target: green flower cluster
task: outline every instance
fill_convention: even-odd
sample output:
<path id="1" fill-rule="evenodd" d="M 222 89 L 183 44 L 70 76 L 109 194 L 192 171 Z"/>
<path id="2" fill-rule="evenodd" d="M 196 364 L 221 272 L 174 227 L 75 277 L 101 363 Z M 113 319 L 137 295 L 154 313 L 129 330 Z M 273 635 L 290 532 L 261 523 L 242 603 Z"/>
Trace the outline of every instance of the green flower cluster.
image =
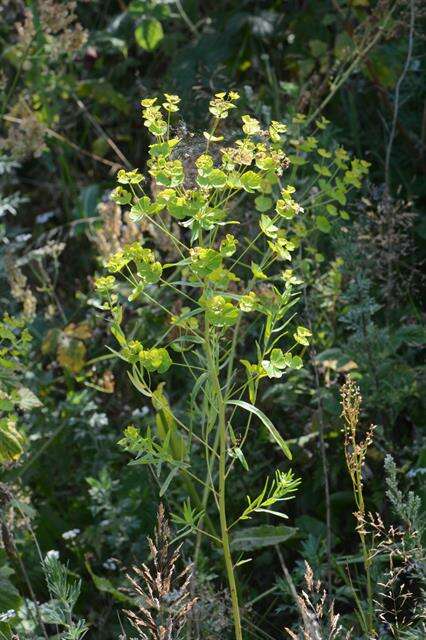
<path id="1" fill-rule="evenodd" d="M 163 373 L 172 364 L 166 348 L 144 349 L 139 343 L 127 341 L 120 326 L 122 314 L 118 296 L 126 291 L 130 303 L 140 298 L 153 305 L 161 296 L 148 290 L 158 285 L 178 295 L 184 285 L 185 311 L 177 315 L 170 311 L 170 325 L 189 342 L 200 340 L 206 325 L 214 328 L 221 334 L 238 325 L 242 314 L 259 313 L 266 317 L 266 332 L 269 337 L 294 301 L 294 289 L 302 282 L 290 267 L 279 269 L 279 264 L 292 262 L 292 254 L 305 242 L 309 253 L 309 239 L 312 234 L 329 233 L 334 220 L 349 216 L 338 207 L 346 204 L 347 193 L 353 187 L 357 188 L 368 169 L 368 163 L 350 157 L 342 147 L 329 150 L 322 147 L 315 135 L 303 135 L 304 118 L 298 115 L 288 124 L 273 121 L 265 129 L 259 120 L 249 115 L 241 115 L 241 135 L 230 144 L 223 143 L 222 123 L 237 106 L 238 93 L 216 93 L 208 108 L 213 118 L 210 130 L 204 133 L 206 148 L 190 159 L 178 149 L 186 143 L 172 133 L 172 118 L 179 110 L 180 97 L 164 93 L 164 100 L 152 98 L 142 100 L 143 123 L 154 139 L 150 146 L 147 170 L 155 187 L 145 191 L 143 175 L 137 170 L 120 170 L 117 177 L 118 185 L 111 197 L 118 204 L 129 209 L 128 214 L 133 221 L 151 225 L 171 243 L 179 260 L 171 264 L 162 262 L 153 250 L 138 243 L 127 245 L 110 257 L 105 267 L 111 273 L 94 282 L 100 294 L 107 298 L 114 317 L 113 332 L 122 347 L 122 357 L 146 371 Z M 281 334 L 291 336 L 293 341 L 284 351 L 274 341 L 259 357 L 257 364 L 252 364 L 251 377 L 281 377 L 286 368 L 301 368 L 303 351 L 309 344 L 310 330 L 299 326 L 295 330 Z M 257 212 L 258 236 L 237 256 L 239 245 L 235 233 L 223 233 L 225 226 L 236 228 L 241 224 L 240 210 L 234 203 L 242 201 L 246 209 L 252 199 Z M 309 159 L 317 176 L 317 181 L 305 194 L 305 202 L 295 200 L 295 185 L 282 183 L 284 172 L 292 163 L 292 182 L 304 181 L 297 177 Z M 182 230 L 184 242 L 171 231 L 172 219 Z M 175 339 L 169 344 L 177 353 L 186 350 Z M 329 123 L 324 118 L 316 123 L 317 131 L 323 131 Z M 301 356 L 292 352 L 300 345 Z M 115 279 L 119 274 L 123 279 L 118 283 Z M 315 214 L 305 212 L 306 207 Z"/>
<path id="2" fill-rule="evenodd" d="M 170 367 L 172 363 L 170 356 L 165 348 L 156 348 L 144 349 L 141 343 L 136 340 L 132 340 L 125 345 L 120 354 L 124 360 L 131 364 L 140 364 L 146 371 L 162 373 L 166 372 Z"/>

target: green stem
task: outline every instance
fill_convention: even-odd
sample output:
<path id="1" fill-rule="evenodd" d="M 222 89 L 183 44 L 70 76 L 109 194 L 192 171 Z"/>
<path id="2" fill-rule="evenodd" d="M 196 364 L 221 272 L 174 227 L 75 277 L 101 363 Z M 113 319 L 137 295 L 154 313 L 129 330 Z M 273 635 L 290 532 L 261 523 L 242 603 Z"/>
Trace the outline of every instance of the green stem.
<path id="1" fill-rule="evenodd" d="M 371 579 L 370 566 L 371 562 L 367 547 L 364 533 L 360 530 L 359 534 L 361 543 L 364 567 L 365 569 L 367 597 L 367 631 L 370 635 L 374 633 L 373 615 L 373 597 Z M 356 475 L 356 479 L 358 498 L 358 509 L 364 518 L 365 506 L 362 485 L 362 461 L 357 466 Z"/>
<path id="2" fill-rule="evenodd" d="M 196 542 L 194 556 L 194 566 L 196 567 L 198 563 L 198 560 L 201 548 L 203 519 L 206 518 L 207 505 L 210 493 L 212 491 L 213 481 L 213 474 L 211 473 L 209 457 L 208 451 L 206 448 L 206 459 L 207 467 L 205 483 L 202 499 L 202 503 L 201 507 L 204 514 L 203 518 L 200 524 L 200 528 L 197 533 L 197 537 Z M 215 441 L 213 446 L 213 450 L 216 454 L 219 446 L 219 434 L 217 431 Z M 209 483 L 209 478 L 211 483 L 211 487 Z"/>
<path id="3" fill-rule="evenodd" d="M 219 453 L 220 457 L 219 462 L 219 507 L 222 544 L 229 587 L 230 591 L 234 624 L 235 636 L 236 640 L 242 640 L 242 631 L 237 590 L 233 563 L 230 548 L 226 511 L 226 431 L 225 408 L 224 403 L 222 398 L 219 414 L 219 424 L 220 444 Z"/>
<path id="4" fill-rule="evenodd" d="M 235 640 L 242 640 L 242 631 L 237 589 L 233 562 L 230 548 L 229 531 L 226 512 L 226 446 L 227 434 L 225 410 L 225 404 L 210 344 L 209 327 L 206 319 L 205 333 L 206 341 L 205 346 L 212 387 L 215 393 L 216 397 L 218 416 L 219 450 L 219 485 L 218 496 L 221 538 L 228 584 L 231 597 L 232 611 L 235 635 Z"/>
<path id="5" fill-rule="evenodd" d="M 367 588 L 367 624 L 368 628 L 367 630 L 369 634 L 374 633 L 373 616 L 373 598 L 371 581 L 370 566 L 370 560 L 365 540 L 365 536 L 362 534 L 360 534 L 362 550 L 364 566 L 365 568 Z"/>
<path id="6" fill-rule="evenodd" d="M 365 49 L 361 50 L 356 53 L 352 62 L 341 74 L 337 81 L 332 83 L 329 91 L 326 97 L 310 117 L 308 117 L 305 123 L 306 127 L 319 116 L 329 102 L 334 96 L 340 88 L 357 68 L 368 53 L 379 41 L 385 35 L 385 29 L 398 3 L 394 3 L 383 23 L 378 29 L 376 34 L 371 39 Z"/>

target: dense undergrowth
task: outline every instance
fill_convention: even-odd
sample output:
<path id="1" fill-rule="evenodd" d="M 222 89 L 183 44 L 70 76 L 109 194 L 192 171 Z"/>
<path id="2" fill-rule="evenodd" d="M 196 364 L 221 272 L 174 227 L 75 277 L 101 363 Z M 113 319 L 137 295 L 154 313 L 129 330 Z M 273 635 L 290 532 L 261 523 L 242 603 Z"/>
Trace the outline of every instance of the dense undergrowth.
<path id="1" fill-rule="evenodd" d="M 425 196 L 424 8 L 414 0 L 259 1 L 135 0 L 128 2 L 6 1 L 1 4 L 0 234 L 2 319 L 0 325 L 0 639 L 237 639 L 425 638 L 426 628 L 424 348 L 426 336 L 422 304 L 426 224 L 421 214 Z"/>

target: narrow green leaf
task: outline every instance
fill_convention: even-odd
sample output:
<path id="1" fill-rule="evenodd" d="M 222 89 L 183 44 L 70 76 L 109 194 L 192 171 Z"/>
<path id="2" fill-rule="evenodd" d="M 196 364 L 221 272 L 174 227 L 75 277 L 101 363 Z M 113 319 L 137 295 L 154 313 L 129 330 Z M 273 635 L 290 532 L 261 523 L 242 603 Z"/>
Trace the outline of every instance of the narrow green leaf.
<path id="1" fill-rule="evenodd" d="M 290 459 L 292 459 L 292 455 L 288 446 L 276 428 L 272 423 L 268 417 L 259 409 L 253 405 L 244 401 L 238 400 L 229 400 L 226 404 L 236 405 L 257 416 L 268 430 L 274 440 L 280 447 L 284 454 Z"/>
<path id="2" fill-rule="evenodd" d="M 176 475 L 180 470 L 181 469 L 177 466 L 172 468 L 166 479 L 162 485 L 160 489 L 159 496 L 162 497 L 166 492 L 171 482 Z"/>

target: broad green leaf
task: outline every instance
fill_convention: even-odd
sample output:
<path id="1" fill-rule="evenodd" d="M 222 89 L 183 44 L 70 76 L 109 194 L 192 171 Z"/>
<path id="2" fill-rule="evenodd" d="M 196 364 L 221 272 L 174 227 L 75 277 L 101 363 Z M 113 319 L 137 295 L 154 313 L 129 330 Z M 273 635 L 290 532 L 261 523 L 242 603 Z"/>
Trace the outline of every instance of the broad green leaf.
<path id="1" fill-rule="evenodd" d="M 268 417 L 259 409 L 253 405 L 244 401 L 238 400 L 229 400 L 226 404 L 236 405 L 257 416 L 268 430 L 270 434 L 273 439 L 279 446 L 288 459 L 292 459 L 292 455 L 290 450 L 288 446 L 276 428 Z"/>
<path id="2" fill-rule="evenodd" d="M 270 360 L 262 360 L 262 366 L 266 372 L 269 378 L 281 378 L 283 374 L 286 367 L 291 366 L 292 357 L 290 353 L 284 354 L 281 349 L 277 348 L 273 348 L 270 355 Z"/>
<path id="3" fill-rule="evenodd" d="M 303 364 L 301 357 L 296 355 L 297 356 L 293 356 L 293 357 L 290 364 L 289 362 L 289 366 L 294 369 L 298 369 L 302 368 Z"/>
<path id="4" fill-rule="evenodd" d="M 15 406 L 15 402 L 9 399 L 2 399 L 4 400 L 0 400 L 0 411 L 5 411 L 9 412 L 13 410 Z"/>
<path id="5" fill-rule="evenodd" d="M 314 170 L 321 175 L 326 177 L 330 177 L 331 175 L 331 173 L 329 169 L 324 165 L 320 165 L 316 163 L 313 166 Z"/>
<path id="6" fill-rule="evenodd" d="M 226 185 L 227 180 L 227 176 L 222 170 L 218 169 L 211 169 L 213 170 L 203 171 L 201 175 L 197 178 L 197 182 L 200 186 L 204 186 L 217 189 L 222 188 Z"/>
<path id="7" fill-rule="evenodd" d="M 129 204 L 131 202 L 132 196 L 131 192 L 127 190 L 121 186 L 117 186 L 111 194 L 111 199 L 118 204 L 123 205 Z"/>
<path id="8" fill-rule="evenodd" d="M 7 564 L 6 555 L 5 551 L 1 548 L 0 553 L 0 612 L 4 612 L 12 609 L 16 610 L 22 605 L 22 598 L 16 588 L 11 581 L 10 578 L 14 573 L 13 569 Z"/>
<path id="9" fill-rule="evenodd" d="M 331 225 L 327 218 L 323 215 L 320 215 L 316 217 L 316 227 L 321 231 L 324 233 L 329 233 L 331 230 Z"/>
<path id="10" fill-rule="evenodd" d="M 166 348 L 161 347 L 159 348 L 153 348 L 139 351 L 138 358 L 139 356 L 139 361 L 144 368 L 151 372 L 157 371 L 160 373 L 166 372 L 172 364 L 172 361 Z"/>
<path id="11" fill-rule="evenodd" d="M 262 213 L 267 211 L 271 208 L 273 203 L 271 198 L 263 195 L 261 195 L 255 198 L 255 204 L 257 211 L 261 212 Z"/>
<path id="12" fill-rule="evenodd" d="M 203 249 L 205 248 L 201 248 L 196 253 L 195 251 L 190 263 L 190 267 L 191 269 L 197 277 L 202 278 L 207 276 L 216 269 L 222 265 L 222 257 L 219 252 L 211 248 Z"/>
<path id="13" fill-rule="evenodd" d="M 288 157 L 291 165 L 300 166 L 301 166 L 307 163 L 307 160 L 301 156 L 293 155 L 289 155 Z"/>
<path id="14" fill-rule="evenodd" d="M 248 551 L 282 543 L 296 536 L 298 531 L 297 528 L 290 527 L 283 525 L 261 525 L 242 529 L 234 532 L 231 538 L 231 549 L 238 551 Z"/>
<path id="15" fill-rule="evenodd" d="M 19 403 L 19 407 L 23 410 L 30 410 L 30 409 L 42 406 L 42 403 L 37 397 L 29 388 L 25 387 L 21 387 L 18 389 Z"/>
<path id="16" fill-rule="evenodd" d="M 0 367 L 7 369 L 17 369 L 18 367 L 17 363 L 15 363 L 11 360 L 9 360 L 5 358 L 0 357 Z"/>
<path id="17" fill-rule="evenodd" d="M 174 138 L 164 142 L 151 144 L 149 147 L 149 153 L 151 157 L 162 157 L 160 156 L 168 157 L 175 146 L 180 142 L 180 138 Z"/>
<path id="18" fill-rule="evenodd" d="M 138 45 L 143 49 L 149 52 L 153 51 L 160 43 L 164 36 L 163 28 L 160 21 L 154 18 L 149 19 L 144 19 L 137 27 L 135 31 L 135 38 Z"/>
<path id="19" fill-rule="evenodd" d="M 241 177 L 241 183 L 244 190 L 250 193 L 261 188 L 261 179 L 259 175 L 250 169 L 249 171 L 245 172 Z"/>
<path id="20" fill-rule="evenodd" d="M 304 346 L 309 346 L 309 342 L 308 337 L 310 337 L 312 334 L 310 330 L 302 326 L 298 326 L 296 331 L 293 335 L 294 339 L 300 344 Z"/>
<path id="21" fill-rule="evenodd" d="M 23 451 L 24 437 L 16 428 L 16 417 L 12 416 L 1 418 L 0 423 L 0 463 L 15 461 L 19 459 Z"/>
<path id="22" fill-rule="evenodd" d="M 274 224 L 271 218 L 264 214 L 262 214 L 259 223 L 260 228 L 265 235 L 271 238 L 276 238 L 277 236 L 278 227 Z"/>
<path id="23" fill-rule="evenodd" d="M 162 266 L 160 262 L 157 261 L 153 262 L 144 262 L 138 263 L 138 273 L 141 277 L 143 279 L 144 283 L 151 284 L 158 282 L 162 275 Z"/>
<path id="24" fill-rule="evenodd" d="M 219 327 L 232 326 L 238 320 L 239 310 L 231 302 L 222 296 L 217 295 L 203 302 L 206 309 L 206 317 L 212 325 Z"/>

